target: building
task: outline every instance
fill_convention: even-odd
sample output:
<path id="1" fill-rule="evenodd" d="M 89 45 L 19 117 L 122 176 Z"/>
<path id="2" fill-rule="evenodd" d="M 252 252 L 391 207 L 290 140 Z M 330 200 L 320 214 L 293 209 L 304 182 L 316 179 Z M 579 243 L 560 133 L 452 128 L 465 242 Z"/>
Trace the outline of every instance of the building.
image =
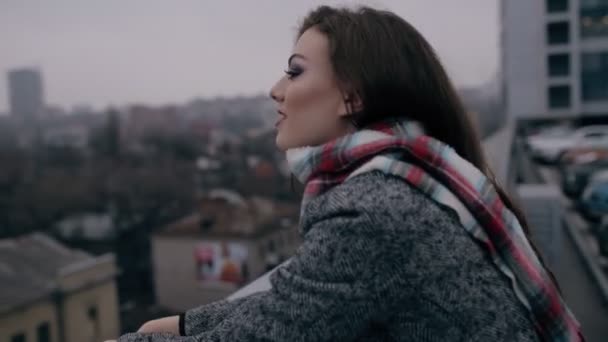
<path id="1" fill-rule="evenodd" d="M 200 210 L 166 227 L 153 235 L 151 244 L 153 259 L 155 290 L 158 304 L 172 311 L 180 312 L 196 306 L 223 299 L 292 255 L 298 243 L 296 224 L 299 206 L 276 203 L 260 198 L 250 198 L 246 200 L 234 192 L 223 190 L 213 190 L 200 202 Z"/>
<path id="2" fill-rule="evenodd" d="M 115 279 L 117 272 L 113 255 L 109 254 L 98 257 L 94 257 L 81 251 L 69 249 L 44 234 L 35 233 L 17 238 L 0 240 L 0 329 L 3 340 L 14 342 L 20 341 L 61 342 L 101 341 L 119 336 L 119 312 Z"/>
<path id="3" fill-rule="evenodd" d="M 221 161 L 216 159 L 200 156 L 196 161 L 195 186 L 195 196 L 197 199 L 202 198 L 206 195 L 206 191 L 211 188 L 215 187 L 219 184 L 221 184 L 225 174 L 225 169 L 224 169 Z"/>
<path id="4" fill-rule="evenodd" d="M 58 105 L 57 105 L 49 104 L 51 105 L 46 105 L 43 114 L 45 117 L 54 118 L 63 117 L 67 115 L 67 114 L 66 110 L 62 107 Z"/>
<path id="5" fill-rule="evenodd" d="M 9 92 L 9 99 L 10 113 L 14 116 L 20 117 L 25 121 L 29 121 L 34 120 L 45 110 L 44 105 L 44 96 L 42 78 L 41 73 L 35 69 L 16 69 L 8 72 Z"/>
<path id="6" fill-rule="evenodd" d="M 507 112 L 510 117 L 568 117 L 593 116 L 608 114 L 608 2 L 604 0 L 561 0 L 521 1 L 503 0 L 501 4 L 502 30 L 501 34 L 503 83 L 503 94 Z"/>
<path id="7" fill-rule="evenodd" d="M 7 146 L 15 146 L 17 142 L 17 137 L 18 135 L 15 129 L 15 124 L 10 116 L 4 116 L 0 115 L 0 148 L 3 148 Z"/>
<path id="8" fill-rule="evenodd" d="M 84 212 L 68 216 L 55 224 L 54 229 L 57 235 L 61 239 L 70 240 L 101 241 L 106 241 L 115 239 L 118 233 L 115 222 L 109 213 Z"/>
<path id="9" fill-rule="evenodd" d="M 48 124 L 43 128 L 41 130 L 41 141 L 45 146 L 62 147 L 71 147 L 77 149 L 85 149 L 89 146 L 90 134 L 91 129 L 88 124 L 74 120 L 70 122 L 67 120 L 59 120 L 54 124 Z"/>
<path id="10" fill-rule="evenodd" d="M 175 136 L 183 131 L 183 123 L 180 117 L 179 107 L 173 106 L 152 107 L 140 105 L 135 105 L 128 108 L 127 118 L 123 130 L 122 135 L 127 141 L 134 140 L 141 140 L 150 135 L 171 136 Z"/>

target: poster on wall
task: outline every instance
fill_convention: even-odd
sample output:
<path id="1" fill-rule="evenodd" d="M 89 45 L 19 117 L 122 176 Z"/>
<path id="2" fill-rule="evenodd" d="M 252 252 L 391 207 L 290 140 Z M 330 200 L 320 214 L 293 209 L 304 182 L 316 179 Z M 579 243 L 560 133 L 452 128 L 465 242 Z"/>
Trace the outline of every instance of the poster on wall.
<path id="1" fill-rule="evenodd" d="M 205 242 L 197 245 L 194 254 L 197 271 L 197 280 L 203 284 L 226 284 L 243 285 L 246 281 L 248 277 L 247 262 L 247 249 L 244 245 L 237 243 L 215 242 Z"/>

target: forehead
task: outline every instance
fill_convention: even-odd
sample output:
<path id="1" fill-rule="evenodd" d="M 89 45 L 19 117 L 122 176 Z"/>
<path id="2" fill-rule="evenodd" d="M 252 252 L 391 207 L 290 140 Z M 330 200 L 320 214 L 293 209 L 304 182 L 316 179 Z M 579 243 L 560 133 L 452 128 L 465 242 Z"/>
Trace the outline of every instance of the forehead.
<path id="1" fill-rule="evenodd" d="M 329 56 L 329 43 L 325 35 L 314 28 L 310 28 L 304 32 L 297 41 L 294 47 L 294 53 L 303 55 L 309 60 L 318 62 L 327 61 Z"/>

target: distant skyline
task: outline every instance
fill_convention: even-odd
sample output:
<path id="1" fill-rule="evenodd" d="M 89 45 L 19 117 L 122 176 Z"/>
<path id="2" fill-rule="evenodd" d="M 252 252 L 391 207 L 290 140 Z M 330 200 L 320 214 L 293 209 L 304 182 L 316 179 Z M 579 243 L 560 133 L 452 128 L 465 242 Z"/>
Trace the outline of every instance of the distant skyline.
<path id="1" fill-rule="evenodd" d="M 393 11 L 414 25 L 430 42 L 437 51 L 454 82 L 459 86 L 476 86 L 491 80 L 498 69 L 499 33 L 498 0 L 459 0 L 314 1 L 244 0 L 209 1 L 191 0 L 172 1 L 152 0 L 110 0 L 98 1 L 56 0 L 52 1 L 2 0 L 0 4 L 0 112 L 8 112 L 7 71 L 21 68 L 36 68 L 42 71 L 46 103 L 68 109 L 83 103 L 101 109 L 109 105 L 121 106 L 132 103 L 162 104 L 167 103 L 182 103 L 197 97 L 207 97 L 264 94 L 282 74 L 292 47 L 295 31 L 300 19 L 311 9 L 321 4 L 354 6 L 362 4 Z"/>

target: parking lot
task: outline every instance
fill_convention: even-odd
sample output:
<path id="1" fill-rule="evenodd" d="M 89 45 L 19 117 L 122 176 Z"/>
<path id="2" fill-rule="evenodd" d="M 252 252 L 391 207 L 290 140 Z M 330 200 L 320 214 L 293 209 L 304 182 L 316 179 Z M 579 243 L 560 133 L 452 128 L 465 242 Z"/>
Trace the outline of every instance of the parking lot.
<path id="1" fill-rule="evenodd" d="M 558 164 L 533 161 L 531 150 L 527 148 L 516 153 L 521 160 L 526 160 L 518 166 L 524 169 L 524 176 L 519 178 L 519 182 L 541 183 L 557 187 L 560 192 L 559 200 L 561 209 L 563 236 L 559 250 L 559 258 L 553 270 L 561 286 L 562 291 L 567 302 L 581 323 L 584 332 L 589 341 L 605 341 L 608 333 L 608 258 L 601 254 L 597 230 L 599 222 L 588 219 L 581 214 L 578 196 L 571 198 L 565 195 L 562 188 L 562 176 Z"/>
<path id="2" fill-rule="evenodd" d="M 564 209 L 565 222 L 577 230 L 583 240 L 587 250 L 594 259 L 595 262 L 601 269 L 604 274 L 608 274 L 608 258 L 600 253 L 599 241 L 596 234 L 593 233 L 592 226 L 600 223 L 587 220 L 581 214 L 574 201 L 561 192 L 561 202 Z M 538 168 L 542 178 L 549 183 L 559 185 L 561 181 L 559 173 L 553 167 L 538 165 Z"/>
<path id="3" fill-rule="evenodd" d="M 580 214 L 572 200 L 562 194 L 561 199 L 563 210 L 563 227 L 567 238 L 563 239 L 559 267 L 554 270 L 568 302 L 580 321 L 590 341 L 604 341 L 608 335 L 608 292 L 607 274 L 606 269 L 607 259 L 600 255 L 598 242 L 590 227 L 595 223 L 587 220 Z M 554 168 L 538 165 L 541 177 L 550 183 L 560 184 L 559 174 Z"/>

